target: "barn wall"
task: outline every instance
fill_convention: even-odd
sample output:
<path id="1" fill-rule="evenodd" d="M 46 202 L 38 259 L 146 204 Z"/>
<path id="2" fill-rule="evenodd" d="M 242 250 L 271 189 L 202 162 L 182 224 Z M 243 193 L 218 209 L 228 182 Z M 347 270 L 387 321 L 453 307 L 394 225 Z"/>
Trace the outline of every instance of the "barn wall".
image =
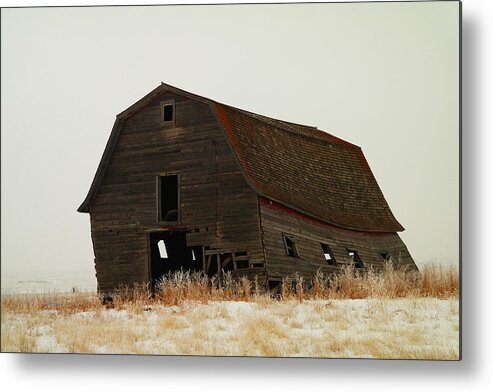
<path id="1" fill-rule="evenodd" d="M 203 245 L 215 249 L 249 251 L 251 262 L 264 262 L 264 257 L 260 244 L 258 198 L 246 182 L 209 105 L 168 92 L 125 120 L 120 136 L 97 194 L 90 206 L 91 226 L 98 283 L 101 290 L 109 290 L 118 285 L 147 281 L 149 277 L 148 232 L 169 228 L 187 230 L 187 245 Z M 166 173 L 180 174 L 180 222 L 171 225 L 158 224 L 157 213 L 156 176 Z M 175 126 L 161 126 L 161 101 L 175 99 Z M 253 271 L 241 271 L 248 274 L 264 274 L 264 269 Z"/>
<path id="2" fill-rule="evenodd" d="M 339 271 L 341 267 L 329 266 L 326 261 L 321 246 L 322 242 L 329 245 L 337 262 L 342 265 L 351 263 L 351 259 L 346 249 L 356 250 L 366 267 L 372 266 L 376 269 L 383 267 L 383 262 L 378 253 L 387 252 L 393 257 L 394 261 L 411 269 L 416 269 L 414 262 L 405 245 L 397 233 L 365 233 L 342 229 L 327 225 L 309 218 L 271 201 L 261 198 L 260 202 L 261 224 L 265 249 L 268 279 L 279 279 L 284 276 L 293 274 L 297 272 L 305 278 L 311 278 L 319 268 L 325 274 Z M 287 256 L 282 236 L 284 232 L 294 239 L 299 254 L 299 258 Z"/>

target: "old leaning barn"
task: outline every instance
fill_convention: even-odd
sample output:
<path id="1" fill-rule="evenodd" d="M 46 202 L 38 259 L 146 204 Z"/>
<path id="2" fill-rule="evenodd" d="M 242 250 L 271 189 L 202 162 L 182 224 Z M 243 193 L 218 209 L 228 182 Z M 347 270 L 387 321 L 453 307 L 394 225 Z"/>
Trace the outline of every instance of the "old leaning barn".
<path id="1" fill-rule="evenodd" d="M 404 230 L 393 215 L 376 181 L 360 147 L 312 127 L 295 124 L 244 111 L 162 83 L 142 99 L 118 115 L 102 158 L 87 196 L 77 211 L 90 214 L 91 230 L 99 291 L 108 292 L 121 285 L 132 285 L 137 282 L 156 282 L 163 274 L 180 269 L 203 271 L 210 276 L 230 270 L 233 276 L 248 275 L 274 288 L 285 276 L 298 273 L 309 279 L 320 268 L 324 273 L 337 272 L 343 264 L 354 263 L 356 268 L 381 267 L 387 258 L 410 269 L 417 269 L 413 259 L 397 232 Z"/>

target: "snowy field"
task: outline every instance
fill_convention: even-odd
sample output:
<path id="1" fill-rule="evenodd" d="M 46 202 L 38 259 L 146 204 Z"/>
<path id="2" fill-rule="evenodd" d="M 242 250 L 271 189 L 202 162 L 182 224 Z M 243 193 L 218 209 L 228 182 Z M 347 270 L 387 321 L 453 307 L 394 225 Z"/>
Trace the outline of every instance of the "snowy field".
<path id="1" fill-rule="evenodd" d="M 453 360 L 459 359 L 459 304 L 457 299 L 419 298 L 388 299 L 277 301 L 265 298 L 250 302 L 216 301 L 205 303 L 185 301 L 179 306 L 152 305 L 142 306 L 129 305 L 108 310 L 102 306 L 80 310 L 43 310 L 26 313 L 21 310 L 2 309 L 2 322 L 1 335 L 2 351 L 141 354 L 295 357 L 382 358 L 442 359 Z"/>
<path id="2" fill-rule="evenodd" d="M 2 271 L 1 278 L 1 289 L 2 293 L 22 293 L 45 292 L 56 291 L 60 292 L 79 291 L 95 290 L 97 285 L 96 281 L 94 268 L 85 268 L 85 269 L 61 271 L 26 271 L 20 272 Z"/>

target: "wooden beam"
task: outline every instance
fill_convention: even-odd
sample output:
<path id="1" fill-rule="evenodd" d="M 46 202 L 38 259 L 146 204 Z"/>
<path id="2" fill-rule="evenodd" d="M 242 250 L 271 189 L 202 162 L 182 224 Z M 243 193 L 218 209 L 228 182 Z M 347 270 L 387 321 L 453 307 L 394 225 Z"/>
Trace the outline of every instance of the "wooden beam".
<path id="1" fill-rule="evenodd" d="M 209 270 L 212 259 L 212 255 L 208 255 L 207 260 L 206 266 L 204 272 L 207 274 Z"/>

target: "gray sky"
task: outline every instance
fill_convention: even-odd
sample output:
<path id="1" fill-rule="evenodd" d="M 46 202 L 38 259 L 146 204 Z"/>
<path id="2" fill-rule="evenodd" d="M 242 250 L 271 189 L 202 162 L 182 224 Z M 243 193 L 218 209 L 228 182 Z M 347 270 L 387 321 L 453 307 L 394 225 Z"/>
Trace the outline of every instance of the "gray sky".
<path id="1" fill-rule="evenodd" d="M 197 6 L 3 9 L 1 16 L 1 203 L 2 272 L 17 271 L 84 270 L 93 273 L 93 255 L 88 215 L 75 212 L 88 191 L 116 115 L 158 85 L 161 81 L 210 98 L 268 116 L 315 126 L 361 146 L 392 210 L 406 230 L 401 235 L 419 266 L 428 261 L 458 262 L 459 237 L 459 61 L 458 2 L 427 2 L 423 3 L 379 3 L 231 6 Z"/>

